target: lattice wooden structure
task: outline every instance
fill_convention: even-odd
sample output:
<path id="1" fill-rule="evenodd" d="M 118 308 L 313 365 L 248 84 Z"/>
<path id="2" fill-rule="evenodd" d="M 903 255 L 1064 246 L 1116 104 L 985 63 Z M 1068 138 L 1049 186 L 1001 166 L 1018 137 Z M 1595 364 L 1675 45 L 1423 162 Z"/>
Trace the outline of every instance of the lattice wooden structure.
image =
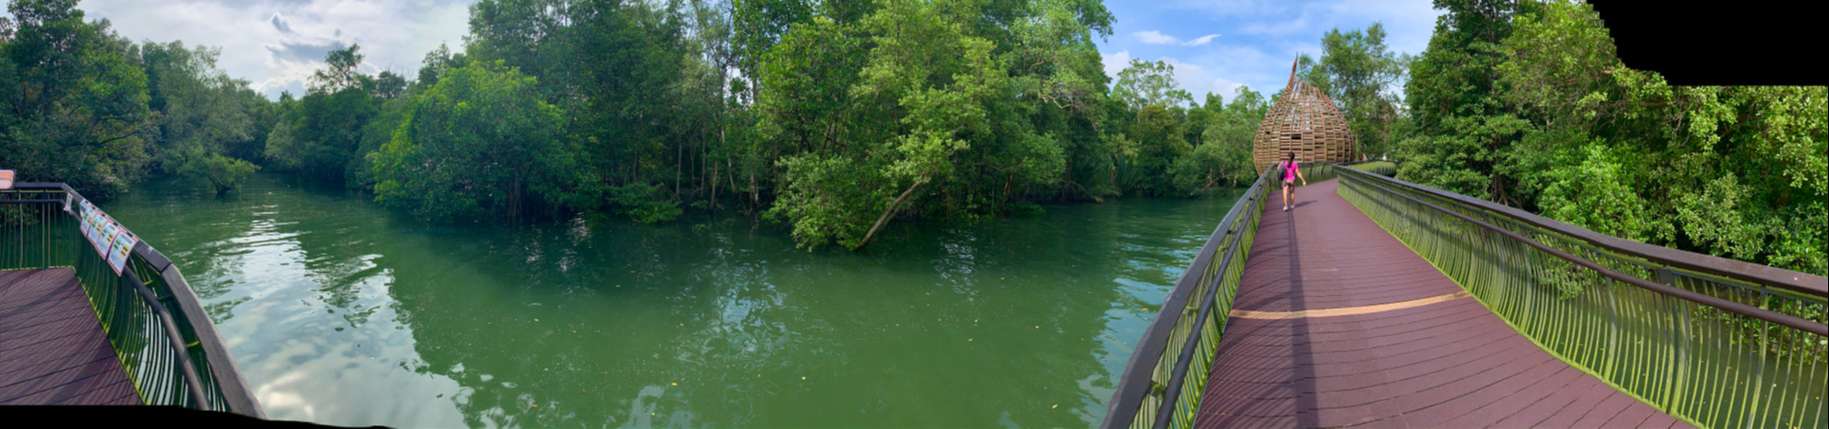
<path id="1" fill-rule="evenodd" d="M 1296 78 L 1296 66 L 1292 64 L 1290 76 L 1282 95 L 1278 97 L 1263 119 L 1253 141 L 1253 161 L 1259 171 L 1286 158 L 1291 151 L 1299 162 L 1325 161 L 1330 162 L 1345 162 L 1357 159 L 1357 144 L 1348 127 L 1346 119 L 1322 90 Z"/>

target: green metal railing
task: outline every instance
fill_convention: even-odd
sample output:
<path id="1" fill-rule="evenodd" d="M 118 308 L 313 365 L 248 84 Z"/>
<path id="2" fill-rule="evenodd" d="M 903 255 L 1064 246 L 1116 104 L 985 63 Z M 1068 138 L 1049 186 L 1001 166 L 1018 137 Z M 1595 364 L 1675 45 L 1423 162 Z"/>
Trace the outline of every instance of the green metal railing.
<path id="1" fill-rule="evenodd" d="M 118 276 L 81 235 L 75 210 L 84 199 L 80 194 L 60 183 L 21 183 L 13 190 L 0 190 L 0 270 L 66 268 L 73 270 L 106 336 L 144 404 L 171 405 L 261 417 L 257 403 L 246 389 L 204 310 L 178 270 L 165 256 L 142 241 L 132 249 L 125 268 Z"/>
<path id="2" fill-rule="evenodd" d="M 1344 164 L 1318 163 L 1301 164 L 1297 165 L 1302 172 L 1303 176 L 1307 178 L 1309 183 L 1316 183 L 1337 178 L 1338 174 L 1336 170 L 1344 168 L 1354 168 L 1355 164 Z M 1273 192 L 1280 192 L 1281 183 L 1272 183 L 1279 189 L 1272 189 Z M 1299 178 L 1296 184 L 1300 185 L 1302 183 Z"/>
<path id="3" fill-rule="evenodd" d="M 1351 168 L 1376 174 L 1388 177 L 1393 177 L 1396 173 L 1396 163 L 1389 161 L 1367 161 L 1351 165 Z"/>
<path id="4" fill-rule="evenodd" d="M 1265 201 L 1280 191 L 1280 169 L 1272 168 L 1264 170 L 1223 218 L 1169 295 L 1123 372 L 1101 428 L 1185 428 L 1193 426 L 1198 406 L 1244 272 L 1245 262 L 1253 243 Z M 1323 164 L 1305 168 L 1311 182 L 1331 177 L 1333 167 Z"/>
<path id="5" fill-rule="evenodd" d="M 1826 427 L 1825 387 L 1829 382 L 1828 288 L 1821 277 L 1617 239 L 1496 204 L 1356 170 L 1340 169 L 1340 195 L 1456 282 L 1522 334 L 1565 361 L 1674 416 L 1701 427 Z"/>

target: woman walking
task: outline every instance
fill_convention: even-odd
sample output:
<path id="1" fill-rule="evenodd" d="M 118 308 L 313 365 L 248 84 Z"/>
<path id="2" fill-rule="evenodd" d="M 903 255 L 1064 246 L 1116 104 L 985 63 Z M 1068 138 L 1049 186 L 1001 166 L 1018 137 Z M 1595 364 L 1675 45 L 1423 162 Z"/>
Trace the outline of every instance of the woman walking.
<path id="1" fill-rule="evenodd" d="M 1288 152 L 1286 160 L 1283 164 L 1283 211 L 1288 212 L 1292 207 L 1291 201 L 1294 191 L 1293 186 L 1295 179 L 1300 178 L 1305 187 L 1308 183 L 1304 174 L 1302 174 L 1297 163 L 1293 152 Z"/>

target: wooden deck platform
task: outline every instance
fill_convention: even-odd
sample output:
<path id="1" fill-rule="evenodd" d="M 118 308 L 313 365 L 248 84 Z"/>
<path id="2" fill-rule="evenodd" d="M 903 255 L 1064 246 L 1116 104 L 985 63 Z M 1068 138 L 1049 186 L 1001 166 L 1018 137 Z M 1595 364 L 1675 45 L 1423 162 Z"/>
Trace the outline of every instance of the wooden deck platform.
<path id="1" fill-rule="evenodd" d="M 121 366 L 72 270 L 65 268 L 40 270 L 0 271 L 0 405 L 137 405 L 141 403 L 129 379 Z"/>
<path id="2" fill-rule="evenodd" d="M 1295 210 L 1282 212 L 1280 189 L 1271 194 L 1245 269 L 1245 274 L 1197 414 L 1198 428 L 1239 427 L 1683 427 L 1681 422 L 1560 361 L 1517 333 L 1446 277 L 1338 196 L 1334 180 L 1299 189 Z"/>

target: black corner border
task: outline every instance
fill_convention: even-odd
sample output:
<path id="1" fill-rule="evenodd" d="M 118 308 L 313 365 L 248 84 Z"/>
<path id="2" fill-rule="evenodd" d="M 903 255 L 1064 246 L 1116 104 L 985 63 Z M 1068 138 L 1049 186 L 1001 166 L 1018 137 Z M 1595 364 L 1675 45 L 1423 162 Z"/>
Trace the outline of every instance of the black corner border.
<path id="1" fill-rule="evenodd" d="M 1822 20 L 1827 2 L 1654 2 L 1611 0 L 1590 0 L 1591 5 L 1605 24 L 1616 43 L 1618 56 L 1628 68 L 1658 72 L 1671 85 L 1829 85 L 1829 66 L 1825 66 L 1825 40 L 1829 40 L 1829 24 Z"/>

